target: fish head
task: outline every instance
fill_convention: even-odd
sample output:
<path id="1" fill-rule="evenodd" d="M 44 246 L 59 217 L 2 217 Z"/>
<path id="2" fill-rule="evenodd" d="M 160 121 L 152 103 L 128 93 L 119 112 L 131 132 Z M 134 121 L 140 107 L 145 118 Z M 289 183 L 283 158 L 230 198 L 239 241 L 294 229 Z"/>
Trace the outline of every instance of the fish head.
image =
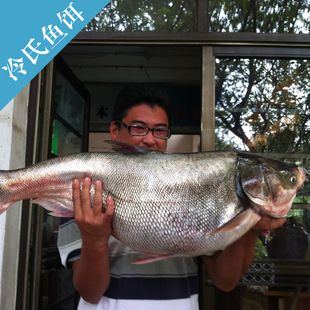
<path id="1" fill-rule="evenodd" d="M 240 187 L 243 192 L 242 195 L 245 196 L 250 203 L 255 208 L 261 213 L 265 213 L 273 217 L 280 218 L 286 216 L 291 207 L 297 191 L 304 183 L 306 176 L 302 168 L 296 165 L 284 162 L 279 160 L 258 156 L 248 154 L 239 156 L 238 180 Z"/>

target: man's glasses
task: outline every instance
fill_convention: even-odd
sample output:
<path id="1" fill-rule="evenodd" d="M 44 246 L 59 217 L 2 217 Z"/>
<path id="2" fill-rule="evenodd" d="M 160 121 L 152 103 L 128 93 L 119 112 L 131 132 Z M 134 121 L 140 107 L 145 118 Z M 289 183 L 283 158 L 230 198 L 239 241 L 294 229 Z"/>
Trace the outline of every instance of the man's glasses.
<path id="1" fill-rule="evenodd" d="M 128 129 L 129 134 L 136 136 L 145 136 L 150 131 L 152 131 L 152 133 L 155 138 L 164 139 L 169 139 L 171 135 L 171 131 L 168 129 L 158 128 L 154 128 L 152 129 L 146 126 L 140 125 L 128 125 L 118 120 L 117 121 L 118 123 L 122 125 Z"/>

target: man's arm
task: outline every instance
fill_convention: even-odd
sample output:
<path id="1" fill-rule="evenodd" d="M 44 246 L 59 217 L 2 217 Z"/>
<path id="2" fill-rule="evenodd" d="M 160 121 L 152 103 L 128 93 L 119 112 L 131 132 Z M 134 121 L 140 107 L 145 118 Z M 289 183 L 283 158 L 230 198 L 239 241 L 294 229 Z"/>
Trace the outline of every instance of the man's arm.
<path id="1" fill-rule="evenodd" d="M 286 220 L 286 218 L 277 219 L 266 216 L 262 216 L 262 219 L 257 223 L 255 227 L 238 240 L 229 246 L 222 252 L 217 252 L 213 255 L 209 257 L 203 255 L 202 259 L 207 270 L 209 276 L 214 285 L 224 291 L 232 291 L 239 282 L 244 273 L 248 270 L 254 258 L 256 241 L 260 232 L 266 230 L 275 229 L 283 225 Z"/>
<path id="2" fill-rule="evenodd" d="M 76 222 L 81 232 L 82 240 L 81 258 L 72 263 L 73 273 L 73 282 L 76 289 L 85 301 L 92 303 L 98 303 L 100 299 L 109 286 L 110 280 L 109 253 L 108 246 L 108 241 L 112 231 L 111 224 L 112 217 L 114 210 L 114 200 L 110 197 L 107 198 L 107 205 L 105 214 L 102 211 L 102 184 L 99 180 L 95 182 L 95 191 L 93 205 L 91 207 L 90 196 L 90 192 L 91 180 L 87 178 L 83 181 L 82 195 L 80 189 L 80 184 L 78 180 L 73 181 L 73 197 L 75 217 Z"/>

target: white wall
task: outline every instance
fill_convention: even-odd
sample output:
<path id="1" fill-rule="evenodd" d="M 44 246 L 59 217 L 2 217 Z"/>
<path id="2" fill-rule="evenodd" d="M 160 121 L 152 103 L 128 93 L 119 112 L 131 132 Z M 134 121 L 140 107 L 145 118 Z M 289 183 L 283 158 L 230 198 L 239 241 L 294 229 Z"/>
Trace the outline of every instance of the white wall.
<path id="1" fill-rule="evenodd" d="M 29 84 L 0 112 L 0 169 L 4 170 L 13 169 L 24 167 L 25 163 L 26 137 L 27 115 L 29 92 Z M 0 310 L 11 310 L 15 309 L 15 303 L 19 247 L 21 208 L 21 203 L 16 203 L 5 212 L 0 215 Z"/>

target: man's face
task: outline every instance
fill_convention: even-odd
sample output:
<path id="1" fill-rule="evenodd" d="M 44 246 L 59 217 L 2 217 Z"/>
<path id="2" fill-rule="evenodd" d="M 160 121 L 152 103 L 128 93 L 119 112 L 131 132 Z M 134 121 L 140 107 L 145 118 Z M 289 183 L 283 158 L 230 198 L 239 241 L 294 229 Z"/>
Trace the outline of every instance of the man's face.
<path id="1" fill-rule="evenodd" d="M 127 114 L 121 121 L 128 125 L 143 125 L 148 127 L 152 129 L 155 128 L 159 128 L 168 129 L 168 118 L 166 112 L 161 108 L 156 105 L 153 109 L 145 104 L 140 104 L 142 105 L 135 106 L 128 110 Z M 140 146 L 146 147 L 153 150 L 162 151 L 166 151 L 167 145 L 167 140 L 155 138 L 150 130 L 145 136 L 134 136 L 129 134 L 128 130 L 125 126 L 121 126 L 119 130 L 116 123 L 113 121 L 110 128 L 111 139 L 114 140 Z"/>

